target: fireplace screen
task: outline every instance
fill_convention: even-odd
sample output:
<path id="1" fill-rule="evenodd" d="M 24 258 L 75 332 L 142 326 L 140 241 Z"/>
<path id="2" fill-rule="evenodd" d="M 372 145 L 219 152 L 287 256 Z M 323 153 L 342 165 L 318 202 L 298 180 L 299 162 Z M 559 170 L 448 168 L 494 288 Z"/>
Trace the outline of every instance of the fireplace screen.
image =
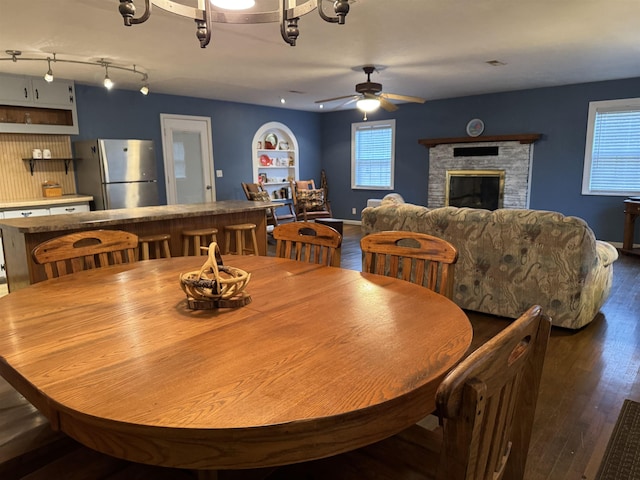
<path id="1" fill-rule="evenodd" d="M 450 170 L 446 172 L 446 186 L 445 205 L 449 206 L 479 208 L 493 210 L 503 207 L 505 172 L 504 170 Z"/>

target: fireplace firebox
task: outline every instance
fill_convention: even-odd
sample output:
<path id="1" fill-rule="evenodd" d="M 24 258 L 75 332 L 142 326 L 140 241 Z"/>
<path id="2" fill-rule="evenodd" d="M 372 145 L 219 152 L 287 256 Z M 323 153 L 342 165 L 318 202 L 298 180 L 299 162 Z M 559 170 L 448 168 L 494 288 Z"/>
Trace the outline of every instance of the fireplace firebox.
<path id="1" fill-rule="evenodd" d="M 505 175 L 505 170 L 447 170 L 446 174 L 445 191 L 445 205 L 449 206 L 479 208 L 493 210 L 503 207 Z"/>

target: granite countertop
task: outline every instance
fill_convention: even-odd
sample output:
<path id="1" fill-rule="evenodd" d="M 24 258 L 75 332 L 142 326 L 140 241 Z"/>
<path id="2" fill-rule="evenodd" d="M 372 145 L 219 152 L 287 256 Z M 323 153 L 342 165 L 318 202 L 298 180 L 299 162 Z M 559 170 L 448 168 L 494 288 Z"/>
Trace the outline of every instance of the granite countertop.
<path id="1" fill-rule="evenodd" d="M 33 233 L 55 231 L 61 231 L 82 228 L 101 227 L 111 225 L 120 225 L 150 221 L 165 220 L 198 216 L 205 214 L 216 215 L 260 210 L 264 210 L 275 205 L 270 202 L 264 202 L 241 200 L 229 200 L 207 203 L 156 206 L 94 211 L 60 215 L 41 216 L 15 219 L 8 219 L 0 220 L 0 229 L 14 229 L 23 233 Z"/>
<path id="2" fill-rule="evenodd" d="M 33 198 L 9 201 L 0 201 L 0 210 L 18 209 L 23 208 L 37 207 L 78 203 L 89 202 L 93 200 L 93 197 L 88 195 L 71 194 L 55 197 L 49 197 Z"/>

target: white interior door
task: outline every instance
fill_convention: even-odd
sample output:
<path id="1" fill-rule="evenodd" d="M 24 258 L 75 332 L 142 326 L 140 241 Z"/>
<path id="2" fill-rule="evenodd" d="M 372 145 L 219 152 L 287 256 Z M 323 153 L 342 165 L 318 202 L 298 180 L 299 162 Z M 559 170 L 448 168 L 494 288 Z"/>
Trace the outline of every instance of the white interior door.
<path id="1" fill-rule="evenodd" d="M 163 151 L 167 200 L 167 204 L 189 204 L 215 201 L 214 162 L 213 155 L 210 117 L 185 116 L 166 114 L 160 114 L 163 136 Z"/>

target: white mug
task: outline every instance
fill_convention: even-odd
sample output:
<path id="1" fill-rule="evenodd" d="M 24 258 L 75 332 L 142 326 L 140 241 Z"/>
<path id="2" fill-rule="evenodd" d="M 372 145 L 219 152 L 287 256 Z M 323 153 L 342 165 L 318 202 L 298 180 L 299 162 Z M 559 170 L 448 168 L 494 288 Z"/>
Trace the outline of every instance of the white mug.
<path id="1" fill-rule="evenodd" d="M 33 149 L 32 152 L 32 158 L 35 159 L 42 159 L 42 150 L 38 149 Z"/>
<path id="2" fill-rule="evenodd" d="M 44 149 L 42 152 L 42 158 L 47 159 L 51 159 L 51 151 L 48 149 Z"/>

